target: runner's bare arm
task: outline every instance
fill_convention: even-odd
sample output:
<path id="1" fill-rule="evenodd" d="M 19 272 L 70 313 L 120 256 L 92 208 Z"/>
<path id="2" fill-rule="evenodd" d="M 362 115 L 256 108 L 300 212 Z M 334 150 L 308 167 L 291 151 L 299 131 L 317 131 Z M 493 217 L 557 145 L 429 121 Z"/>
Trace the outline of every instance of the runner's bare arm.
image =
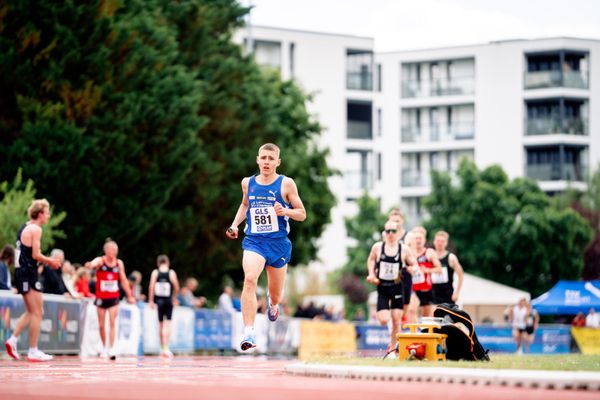
<path id="1" fill-rule="evenodd" d="M 38 226 L 34 224 L 30 224 L 30 226 L 28 226 L 32 240 L 32 257 L 37 261 L 47 265 L 55 269 L 60 267 L 60 263 L 57 259 L 49 257 L 44 256 L 41 252 L 41 241 L 42 229 Z"/>
<path id="2" fill-rule="evenodd" d="M 414 255 L 411 249 L 407 246 L 402 246 L 402 258 L 409 272 L 414 271 L 414 269 L 418 267 L 418 264 Z"/>
<path id="3" fill-rule="evenodd" d="M 180 289 L 179 284 L 177 277 L 177 275 L 175 271 L 171 269 L 170 271 L 169 269 L 170 279 L 173 288 L 172 295 L 173 302 L 175 303 L 178 301 L 176 300 Z"/>
<path id="4" fill-rule="evenodd" d="M 375 264 L 377 261 L 378 255 L 380 251 L 381 246 L 381 242 L 376 242 L 372 247 L 370 253 L 368 257 L 367 262 L 368 275 L 366 279 L 367 281 L 375 284 L 379 284 L 379 280 L 375 275 Z"/>
<path id="5" fill-rule="evenodd" d="M 136 303 L 135 302 L 135 298 L 133 296 L 130 285 L 125 273 L 125 270 L 123 262 L 121 260 L 117 260 L 119 267 L 119 273 L 122 287 L 126 294 L 128 302 L 132 304 Z"/>
<path id="6" fill-rule="evenodd" d="M 242 191 L 243 193 L 242 200 L 235 217 L 232 223 L 226 232 L 226 236 L 232 239 L 236 239 L 238 236 L 238 228 L 239 224 L 245 220 L 248 207 L 247 190 L 248 186 L 249 178 L 245 177 L 241 182 Z"/>
<path id="7" fill-rule="evenodd" d="M 153 270 L 151 274 L 151 276 L 148 291 L 148 302 L 151 307 L 154 305 L 154 287 L 156 283 L 157 279 L 158 272 L 157 270 Z"/>
<path id="8" fill-rule="evenodd" d="M 449 258 L 449 264 L 451 268 L 453 268 L 457 276 L 457 286 L 452 295 L 452 299 L 455 303 L 457 301 L 461 291 L 464 279 L 464 271 L 456 255 L 451 254 Z"/>
<path id="9" fill-rule="evenodd" d="M 296 221 L 304 221 L 307 216 L 303 203 L 299 195 L 297 187 L 293 179 L 288 177 L 283 179 L 282 188 L 282 196 L 293 208 L 285 208 L 278 202 L 275 203 L 275 211 L 277 216 L 286 216 Z"/>
<path id="10" fill-rule="evenodd" d="M 442 271 L 442 267 L 438 256 L 436 252 L 432 249 L 427 249 L 426 256 L 432 263 L 433 264 L 433 268 L 429 269 L 425 269 L 428 271 L 424 272 L 430 274 L 437 273 L 441 273 Z"/>

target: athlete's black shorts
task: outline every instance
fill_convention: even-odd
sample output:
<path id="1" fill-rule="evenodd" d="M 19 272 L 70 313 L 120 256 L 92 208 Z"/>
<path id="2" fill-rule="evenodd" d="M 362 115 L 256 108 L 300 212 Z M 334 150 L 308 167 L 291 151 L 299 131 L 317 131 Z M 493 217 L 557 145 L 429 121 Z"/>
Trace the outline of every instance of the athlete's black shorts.
<path id="1" fill-rule="evenodd" d="M 384 285 L 381 284 L 377 286 L 377 291 L 378 295 L 377 302 L 377 311 L 383 310 L 396 309 L 403 309 L 403 288 L 402 283 L 398 283 L 400 284 Z"/>
<path id="2" fill-rule="evenodd" d="M 15 283 L 17 290 L 19 294 L 26 294 L 33 290 L 40 292 L 42 292 L 42 285 L 39 279 L 37 268 L 20 267 L 15 269 Z"/>
<path id="3" fill-rule="evenodd" d="M 100 308 L 107 309 L 118 305 L 120 301 L 120 299 L 119 298 L 107 299 L 103 299 L 97 298 L 95 301 L 95 305 Z"/>
<path id="4" fill-rule="evenodd" d="M 401 280 L 402 278 L 403 292 L 403 301 L 404 305 L 408 305 L 410 302 L 410 300 L 412 292 L 412 275 L 408 272 L 407 268 L 403 268 L 402 271 L 402 275 Z"/>
<path id="5" fill-rule="evenodd" d="M 436 287 L 436 285 L 433 285 L 433 300 L 434 304 L 441 304 L 443 303 L 454 304 L 454 301 L 452 301 L 453 290 L 452 288 L 440 287 Z"/>
<path id="6" fill-rule="evenodd" d="M 525 328 L 525 332 L 530 335 L 534 333 L 535 332 L 535 328 L 532 326 L 528 326 Z"/>
<path id="7" fill-rule="evenodd" d="M 161 322 L 165 320 L 172 320 L 173 305 L 172 301 L 169 297 L 169 299 L 156 299 L 155 302 L 157 306 L 158 314 L 158 320 Z"/>
<path id="8" fill-rule="evenodd" d="M 434 291 L 431 290 L 427 291 L 415 291 L 416 294 L 419 299 L 420 303 L 420 306 L 425 306 L 433 304 L 433 292 Z"/>

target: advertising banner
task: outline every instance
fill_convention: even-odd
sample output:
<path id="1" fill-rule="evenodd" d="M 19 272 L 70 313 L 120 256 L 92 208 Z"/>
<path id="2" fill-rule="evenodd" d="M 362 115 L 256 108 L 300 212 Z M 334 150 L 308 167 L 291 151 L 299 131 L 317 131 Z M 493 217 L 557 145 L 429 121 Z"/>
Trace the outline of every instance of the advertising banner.
<path id="1" fill-rule="evenodd" d="M 534 340 L 530 347 L 530 353 L 549 354 L 553 354 L 570 353 L 570 348 L 571 336 L 569 326 L 555 325 L 541 325 L 535 332 Z M 475 330 L 479 340 L 484 348 L 497 352 L 515 352 L 517 348 L 515 341 L 512 335 L 512 327 L 506 326 L 478 325 Z"/>
<path id="2" fill-rule="evenodd" d="M 572 335 L 582 354 L 600 355 L 600 329 L 596 328 L 574 327 L 571 330 Z"/>

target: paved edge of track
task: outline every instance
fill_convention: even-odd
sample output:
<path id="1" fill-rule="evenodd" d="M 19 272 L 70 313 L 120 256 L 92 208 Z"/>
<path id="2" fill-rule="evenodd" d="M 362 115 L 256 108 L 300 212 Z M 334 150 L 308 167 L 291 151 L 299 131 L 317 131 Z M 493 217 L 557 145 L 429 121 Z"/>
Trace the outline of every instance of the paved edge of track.
<path id="1" fill-rule="evenodd" d="M 600 391 L 600 373 L 595 372 L 577 371 L 511 370 L 428 367 L 389 367 L 313 364 L 308 363 L 297 363 L 284 366 L 286 374 L 319 377 L 393 381 L 422 382 L 435 382 L 451 384 L 490 385 L 510 386 L 528 388 L 556 389 Z"/>

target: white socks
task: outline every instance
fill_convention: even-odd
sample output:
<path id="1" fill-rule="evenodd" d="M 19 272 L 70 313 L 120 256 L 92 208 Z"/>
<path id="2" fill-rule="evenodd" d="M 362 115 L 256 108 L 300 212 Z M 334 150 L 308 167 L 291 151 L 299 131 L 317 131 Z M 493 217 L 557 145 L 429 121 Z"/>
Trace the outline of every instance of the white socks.
<path id="1" fill-rule="evenodd" d="M 253 336 L 254 334 L 254 327 L 252 326 L 245 326 L 244 329 L 244 336 Z"/>

